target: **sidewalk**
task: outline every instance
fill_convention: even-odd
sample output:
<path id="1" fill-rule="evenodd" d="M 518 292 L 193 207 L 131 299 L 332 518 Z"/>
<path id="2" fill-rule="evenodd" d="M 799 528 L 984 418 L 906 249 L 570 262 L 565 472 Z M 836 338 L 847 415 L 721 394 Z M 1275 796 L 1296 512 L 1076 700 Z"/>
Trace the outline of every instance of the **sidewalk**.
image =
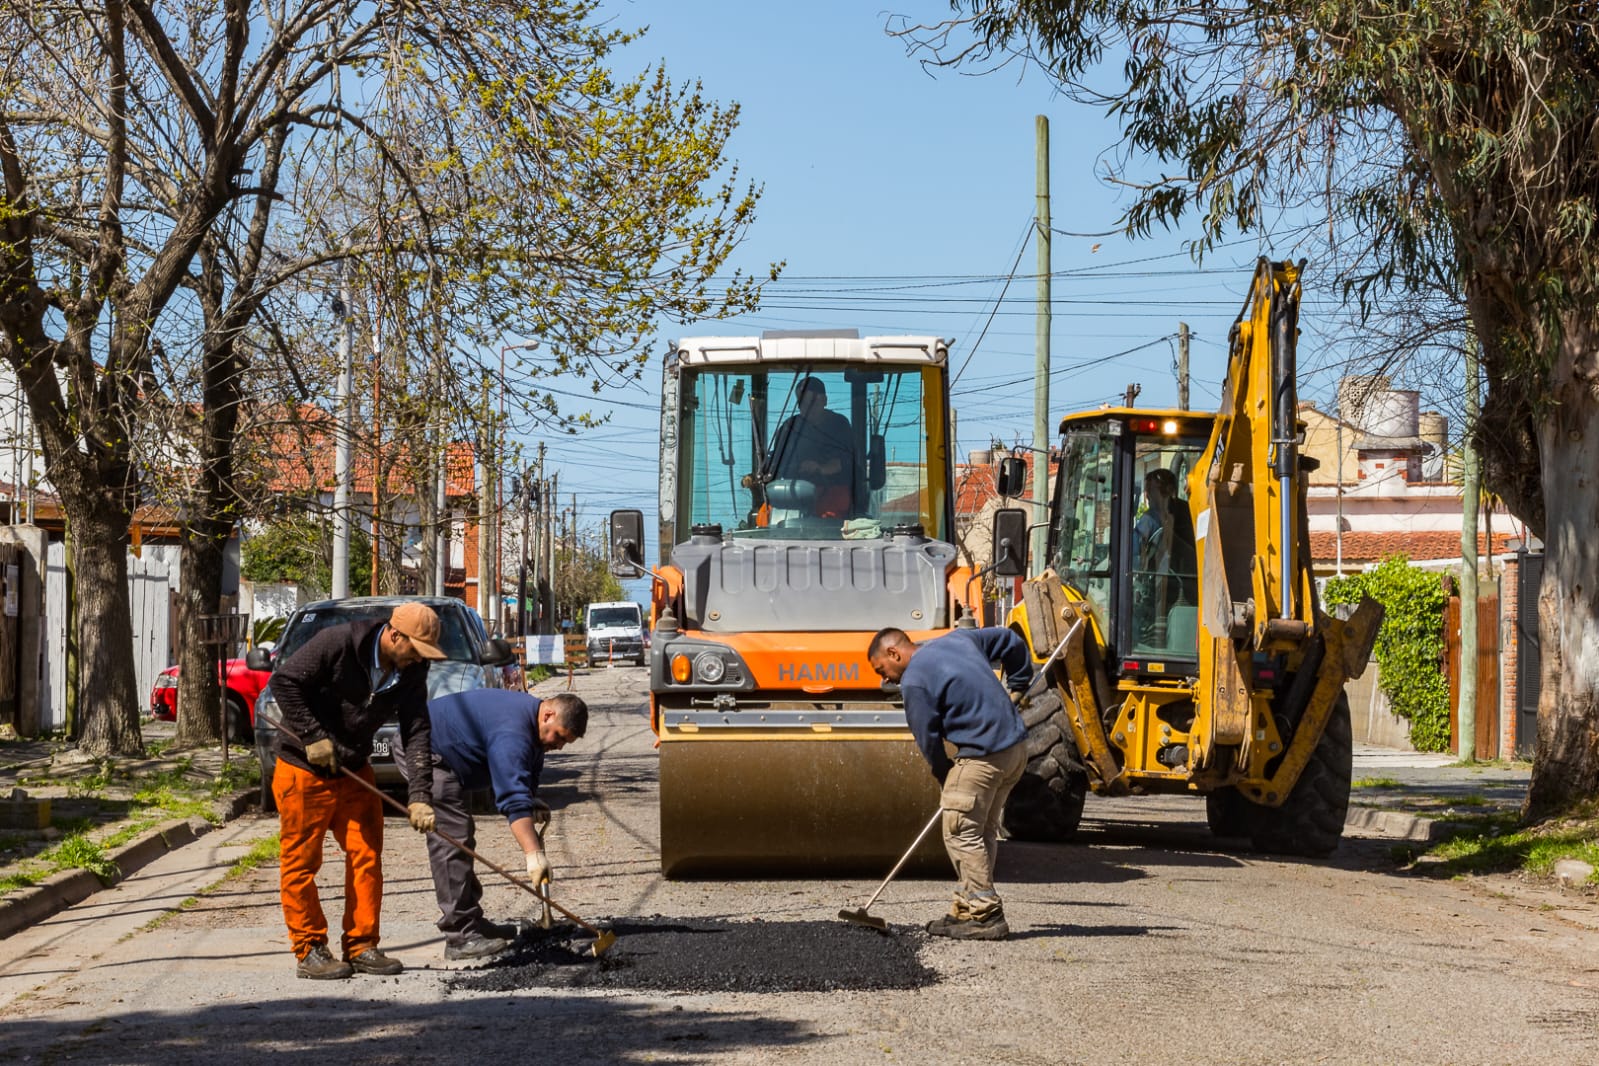
<path id="1" fill-rule="evenodd" d="M 1479 763 L 1468 766 L 1459 764 L 1454 755 L 1423 753 L 1357 745 L 1353 761 L 1353 782 L 1346 828 L 1356 835 L 1373 836 L 1424 843 L 1440 838 L 1446 831 L 1445 818 L 1519 811 L 1530 781 L 1530 767 L 1525 764 Z"/>
<path id="2" fill-rule="evenodd" d="M 10 936 L 121 881 L 148 864 L 210 832 L 216 824 L 231 822 L 255 799 L 257 787 L 226 787 L 237 776 L 222 777 L 223 751 L 218 747 L 167 754 L 161 748 L 174 734 L 172 723 L 144 721 L 145 744 L 156 749 L 149 758 L 104 761 L 89 757 L 60 740 L 9 741 L 0 746 L 0 802 L 8 804 L 9 827 L 0 828 L 0 884 L 10 877 L 12 887 L 0 894 L 0 939 Z M 84 853 L 98 853 L 104 877 L 84 868 L 65 868 L 32 884 L 17 884 L 16 877 L 41 867 L 31 860 L 81 833 Z M 227 753 L 232 772 L 254 765 L 254 756 L 236 747 Z"/>

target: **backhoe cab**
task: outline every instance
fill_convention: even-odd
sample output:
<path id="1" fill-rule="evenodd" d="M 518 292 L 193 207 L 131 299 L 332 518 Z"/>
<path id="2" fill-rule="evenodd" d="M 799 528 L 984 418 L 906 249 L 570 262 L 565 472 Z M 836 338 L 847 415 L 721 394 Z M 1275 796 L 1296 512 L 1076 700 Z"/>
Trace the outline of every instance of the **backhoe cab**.
<path id="1" fill-rule="evenodd" d="M 1362 671 L 1381 620 L 1381 607 L 1369 599 L 1346 621 L 1322 613 L 1312 579 L 1305 497 L 1306 475 L 1315 463 L 1297 452 L 1304 428 L 1296 420 L 1295 358 L 1300 267 L 1260 260 L 1243 310 L 1232 330 L 1223 408 L 1217 414 L 1115 407 L 1066 417 L 1061 423 L 1062 457 L 1050 514 L 1046 570 L 1024 586 L 1023 601 L 1009 617 L 1041 661 L 1066 641 L 1050 672 L 1051 689 L 1025 709 L 1032 760 L 1006 811 L 1006 829 L 1018 839 L 1063 839 L 1075 830 L 1087 789 L 1104 794 L 1191 792 L 1206 795 L 1209 824 L 1218 835 L 1248 835 L 1261 850 L 1310 855 L 1328 854 L 1340 840 L 1350 789 L 1352 743 L 1344 682 Z"/>

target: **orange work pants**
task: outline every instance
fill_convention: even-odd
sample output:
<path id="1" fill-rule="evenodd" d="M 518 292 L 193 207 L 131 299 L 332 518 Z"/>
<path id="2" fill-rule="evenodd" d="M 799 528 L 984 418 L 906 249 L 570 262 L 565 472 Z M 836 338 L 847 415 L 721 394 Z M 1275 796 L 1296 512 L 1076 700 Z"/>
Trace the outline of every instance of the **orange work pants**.
<path id="1" fill-rule="evenodd" d="M 324 836 L 330 829 L 345 858 L 342 954 L 345 961 L 378 945 L 382 886 L 381 858 L 383 823 L 381 799 L 344 775 L 326 779 L 278 759 L 271 784 L 280 815 L 280 895 L 294 956 L 301 958 L 314 947 L 328 943 L 328 925 L 314 880 L 322 864 Z M 370 784 L 374 780 L 370 764 L 356 773 Z"/>

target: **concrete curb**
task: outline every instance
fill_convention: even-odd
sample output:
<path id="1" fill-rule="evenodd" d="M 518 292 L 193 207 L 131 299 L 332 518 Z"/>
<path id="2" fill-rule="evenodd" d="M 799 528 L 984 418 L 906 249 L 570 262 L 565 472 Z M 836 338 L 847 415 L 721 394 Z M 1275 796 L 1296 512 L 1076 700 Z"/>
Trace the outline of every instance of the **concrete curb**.
<path id="1" fill-rule="evenodd" d="M 1436 820 L 1405 812 L 1378 808 L 1351 806 L 1348 811 L 1345 826 L 1347 830 L 1355 830 L 1371 836 L 1420 843 L 1430 843 L 1438 836 Z"/>
<path id="2" fill-rule="evenodd" d="M 203 817 L 174 819 L 153 827 L 107 855 L 121 875 L 108 883 L 88 870 L 62 870 L 36 885 L 0 900 L 0 939 L 4 939 L 63 910 L 80 902 L 99 891 L 129 877 L 156 859 L 193 841 L 215 827 Z M 232 821 L 251 806 L 257 790 L 250 789 L 218 803 L 224 822 Z"/>

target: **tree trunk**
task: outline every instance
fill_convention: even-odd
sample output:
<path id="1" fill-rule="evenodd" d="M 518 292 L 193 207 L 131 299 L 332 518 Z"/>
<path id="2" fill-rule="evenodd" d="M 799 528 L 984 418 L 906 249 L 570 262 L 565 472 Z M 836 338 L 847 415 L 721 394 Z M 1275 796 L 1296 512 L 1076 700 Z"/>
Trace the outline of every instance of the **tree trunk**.
<path id="1" fill-rule="evenodd" d="M 181 640 L 176 747 L 182 749 L 218 743 L 222 736 L 219 716 L 222 708 L 217 662 L 219 648 L 203 642 L 200 617 L 218 612 L 220 602 L 225 545 L 232 528 L 229 523 L 202 519 L 185 524 L 181 552 L 181 584 L 179 629 Z"/>
<path id="2" fill-rule="evenodd" d="M 82 677 L 88 682 L 82 686 L 78 719 L 80 723 L 79 748 L 95 757 L 144 754 L 140 726 L 141 701 L 135 687 L 131 610 L 126 559 L 130 514 L 103 495 L 87 503 L 62 496 L 73 529 L 77 600 L 77 631 Z"/>
<path id="3" fill-rule="evenodd" d="M 1568 332 L 1551 380 L 1554 385 L 1550 409 L 1539 430 L 1546 518 L 1544 571 L 1539 597 L 1539 622 L 1543 656 L 1536 756 L 1524 813 L 1529 820 L 1543 820 L 1599 793 L 1599 554 L 1593 547 L 1594 530 L 1599 528 L 1599 396 L 1595 392 L 1594 350 L 1588 330 L 1568 320 Z"/>

